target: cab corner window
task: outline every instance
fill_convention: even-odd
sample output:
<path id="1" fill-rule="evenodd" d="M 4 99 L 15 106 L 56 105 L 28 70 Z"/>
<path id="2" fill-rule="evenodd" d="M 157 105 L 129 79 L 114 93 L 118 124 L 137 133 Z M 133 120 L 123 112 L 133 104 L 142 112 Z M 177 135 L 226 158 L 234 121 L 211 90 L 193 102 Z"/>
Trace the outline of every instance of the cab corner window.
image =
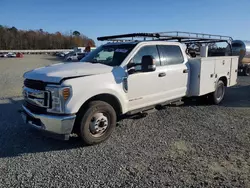
<path id="1" fill-rule="evenodd" d="M 175 45 L 159 45 L 158 47 L 159 49 L 161 62 L 162 66 L 168 65 L 172 65 L 181 64 L 184 62 L 184 58 L 181 50 L 179 46 Z"/>

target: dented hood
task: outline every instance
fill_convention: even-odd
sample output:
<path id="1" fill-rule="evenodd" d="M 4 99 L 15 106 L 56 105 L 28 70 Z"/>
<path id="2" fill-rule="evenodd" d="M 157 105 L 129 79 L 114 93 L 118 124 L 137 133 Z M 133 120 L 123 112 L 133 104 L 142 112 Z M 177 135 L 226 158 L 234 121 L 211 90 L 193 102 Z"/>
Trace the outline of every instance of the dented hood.
<path id="1" fill-rule="evenodd" d="M 23 78 L 35 80 L 40 80 L 45 82 L 58 83 L 63 79 L 65 78 L 82 76 L 100 74 L 111 72 L 113 68 L 109 66 L 97 63 L 79 62 L 72 62 L 68 63 L 60 63 L 51 65 L 44 67 L 38 68 L 25 73 Z"/>

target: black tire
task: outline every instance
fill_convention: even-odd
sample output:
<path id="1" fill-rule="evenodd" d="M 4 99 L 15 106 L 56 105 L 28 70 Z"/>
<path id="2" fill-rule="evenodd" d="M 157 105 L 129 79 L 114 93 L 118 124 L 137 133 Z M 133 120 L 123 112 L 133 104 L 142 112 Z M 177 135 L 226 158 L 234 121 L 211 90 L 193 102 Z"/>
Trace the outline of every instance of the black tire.
<path id="1" fill-rule="evenodd" d="M 98 144 L 108 139 L 116 126 L 117 118 L 116 112 L 115 111 L 113 107 L 109 104 L 105 102 L 101 101 L 91 101 L 87 106 L 87 107 L 78 114 L 79 120 L 79 130 L 78 134 L 81 138 L 85 144 L 90 145 Z M 103 133 L 101 135 L 97 136 L 93 133 L 93 124 L 97 125 L 95 120 L 93 123 L 93 119 L 96 119 L 95 115 L 98 114 L 102 114 L 104 115 L 99 118 L 105 117 L 107 121 L 106 123 L 107 127 Z M 101 123 L 99 124 L 104 124 L 101 118 Z M 98 117 L 97 120 L 100 122 Z M 106 126 L 102 125 L 102 126 L 106 127 Z M 99 126 L 102 128 L 104 127 Z"/>
<path id="2" fill-rule="evenodd" d="M 207 95 L 200 96 L 199 99 L 200 104 L 208 104 L 208 103 L 210 99 L 210 98 L 209 94 L 205 94 Z"/>
<path id="3" fill-rule="evenodd" d="M 245 66 L 243 70 L 244 76 L 249 76 L 250 74 L 250 66 L 248 65 L 246 66 Z"/>
<path id="4" fill-rule="evenodd" d="M 217 105 L 220 104 L 224 97 L 225 93 L 226 87 L 223 81 L 221 80 L 220 79 L 217 83 L 215 91 L 213 93 L 209 94 L 208 98 L 210 103 Z"/>

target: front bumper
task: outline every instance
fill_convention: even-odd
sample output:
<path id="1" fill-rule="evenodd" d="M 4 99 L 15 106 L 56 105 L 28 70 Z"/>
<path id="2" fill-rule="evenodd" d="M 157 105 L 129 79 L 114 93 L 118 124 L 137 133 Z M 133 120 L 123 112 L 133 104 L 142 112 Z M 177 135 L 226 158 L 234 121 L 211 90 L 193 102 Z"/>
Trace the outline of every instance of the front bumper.
<path id="1" fill-rule="evenodd" d="M 25 123 L 29 124 L 33 127 L 39 130 L 42 130 L 46 132 L 51 133 L 58 136 L 62 136 L 64 140 L 68 140 L 71 133 L 73 129 L 74 124 L 76 117 L 76 115 L 71 115 L 59 116 L 53 115 L 35 114 L 33 113 L 24 106 L 22 105 L 23 111 L 22 109 L 21 115 Z"/>

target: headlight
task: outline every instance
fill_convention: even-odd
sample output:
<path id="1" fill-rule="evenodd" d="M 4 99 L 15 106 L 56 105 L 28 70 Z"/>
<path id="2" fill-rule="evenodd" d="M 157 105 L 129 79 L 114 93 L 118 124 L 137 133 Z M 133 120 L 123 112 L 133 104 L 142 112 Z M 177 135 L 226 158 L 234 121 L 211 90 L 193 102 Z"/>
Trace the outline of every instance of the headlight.
<path id="1" fill-rule="evenodd" d="M 45 88 L 51 93 L 51 108 L 48 108 L 47 110 L 48 112 L 59 113 L 64 113 L 65 111 L 65 104 L 69 98 L 70 98 L 72 94 L 72 90 L 71 87 L 63 87 L 49 86 Z"/>

